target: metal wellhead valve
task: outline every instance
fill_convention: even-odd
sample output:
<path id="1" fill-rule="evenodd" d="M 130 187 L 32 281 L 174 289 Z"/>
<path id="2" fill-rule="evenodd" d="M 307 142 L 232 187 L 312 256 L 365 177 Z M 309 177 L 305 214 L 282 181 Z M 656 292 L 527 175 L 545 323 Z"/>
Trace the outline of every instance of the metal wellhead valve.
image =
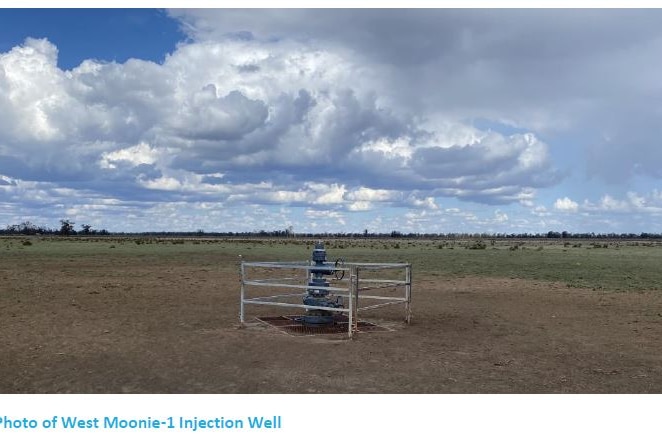
<path id="1" fill-rule="evenodd" d="M 338 266 L 343 264 L 343 260 L 339 259 L 333 264 L 327 262 L 326 251 L 322 242 L 317 242 L 312 253 L 311 266 L 315 267 L 309 270 L 309 277 L 307 294 L 303 300 L 304 305 L 313 307 L 332 308 L 343 308 L 344 306 L 341 297 L 331 298 L 327 289 L 331 285 L 325 276 L 334 275 L 336 279 L 342 279 L 344 276 L 344 271 L 338 270 Z M 331 310 L 310 308 L 301 319 L 305 325 L 325 325 L 334 323 L 334 318 L 336 314 Z"/>

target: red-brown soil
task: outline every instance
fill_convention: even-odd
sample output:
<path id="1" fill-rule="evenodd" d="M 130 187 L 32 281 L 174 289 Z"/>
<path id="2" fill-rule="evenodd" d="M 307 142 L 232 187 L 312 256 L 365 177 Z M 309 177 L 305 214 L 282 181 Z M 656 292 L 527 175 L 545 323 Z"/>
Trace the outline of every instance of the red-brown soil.
<path id="1" fill-rule="evenodd" d="M 381 309 L 364 318 L 394 327 L 394 332 L 364 333 L 350 341 L 317 337 L 293 337 L 263 326 L 238 327 L 239 279 L 236 262 L 210 262 L 189 257 L 180 261 L 147 257 L 40 259 L 4 262 L 0 275 L 0 393 L 568 393 L 662 393 L 662 296 L 654 292 L 606 292 L 569 288 L 553 283 L 511 279 L 416 277 L 413 289 L 413 322 L 408 327 L 401 322 L 402 308 Z M 248 310 L 250 317 L 262 314 L 258 306 Z"/>

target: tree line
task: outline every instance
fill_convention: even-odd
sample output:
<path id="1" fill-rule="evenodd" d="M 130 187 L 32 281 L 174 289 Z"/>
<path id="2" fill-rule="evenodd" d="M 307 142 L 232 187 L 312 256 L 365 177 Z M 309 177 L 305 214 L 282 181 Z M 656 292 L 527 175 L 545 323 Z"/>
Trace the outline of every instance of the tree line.
<path id="1" fill-rule="evenodd" d="M 230 237 L 285 238 L 344 238 L 348 239 L 365 238 L 375 238 L 382 239 L 393 238 L 416 239 L 441 239 L 450 240 L 473 239 L 610 239 L 633 240 L 662 239 L 662 233 L 573 233 L 566 231 L 549 231 L 545 233 L 423 233 L 405 233 L 395 230 L 388 232 L 370 232 L 366 229 L 361 232 L 350 232 L 294 233 L 291 227 L 285 229 L 232 232 L 206 232 L 200 229 L 195 231 L 157 231 L 136 233 L 110 232 L 105 229 L 94 229 L 90 224 L 82 224 L 76 230 L 75 223 L 68 219 L 61 219 L 59 227 L 51 228 L 36 225 L 30 221 L 26 221 L 19 224 L 9 225 L 5 228 L 0 230 L 0 235 L 20 235 L 83 236 L 148 236 L 171 237 Z"/>
<path id="2" fill-rule="evenodd" d="M 8 225 L 4 230 L 0 228 L 0 235 L 59 235 L 63 236 L 82 235 L 108 235 L 112 234 L 105 229 L 98 230 L 94 229 L 88 224 L 82 224 L 77 232 L 75 228 L 75 222 L 73 222 L 68 219 L 61 219 L 59 228 L 51 228 L 42 226 L 38 226 L 29 221 L 26 221 L 19 224 Z"/>

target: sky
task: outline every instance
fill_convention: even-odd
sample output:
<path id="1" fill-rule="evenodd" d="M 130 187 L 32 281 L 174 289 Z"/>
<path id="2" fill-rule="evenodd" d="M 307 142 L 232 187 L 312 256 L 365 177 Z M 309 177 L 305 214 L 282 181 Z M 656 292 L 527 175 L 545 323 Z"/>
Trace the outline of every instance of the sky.
<path id="1" fill-rule="evenodd" d="M 431 233 L 662 232 L 662 10 L 630 9 L 171 9 L 36 9 L 0 9 L 0 227 L 25 222 L 57 228 L 61 219 L 112 231 L 267 231 L 291 228 L 296 232 L 376 232 Z"/>

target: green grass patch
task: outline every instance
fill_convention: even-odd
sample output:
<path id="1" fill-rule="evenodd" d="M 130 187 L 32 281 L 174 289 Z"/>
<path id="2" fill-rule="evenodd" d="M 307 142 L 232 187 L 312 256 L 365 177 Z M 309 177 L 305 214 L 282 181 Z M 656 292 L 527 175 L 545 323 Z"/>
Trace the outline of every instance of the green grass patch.
<path id="1" fill-rule="evenodd" d="M 463 241 L 342 239 L 325 241 L 329 262 L 341 257 L 350 262 L 410 262 L 413 266 L 414 276 L 437 277 L 441 279 L 452 277 L 477 276 L 532 279 L 563 283 L 571 287 L 624 291 L 635 290 L 658 290 L 662 284 L 662 246 L 658 243 L 598 243 L 594 241 L 570 246 L 562 242 L 540 243 L 536 241 L 498 241 L 494 243 L 471 240 Z M 82 262 L 91 257 L 98 261 L 108 257 L 138 258 L 147 263 L 154 261 L 170 261 L 174 264 L 195 264 L 231 266 L 239 263 L 241 254 L 246 261 L 303 261 L 308 260 L 316 240 L 258 239 L 191 239 L 142 237 L 138 238 L 73 238 L 33 237 L 29 239 L 17 237 L 0 238 L 0 263 L 5 259 L 39 260 L 44 259 L 78 259 Z"/>

